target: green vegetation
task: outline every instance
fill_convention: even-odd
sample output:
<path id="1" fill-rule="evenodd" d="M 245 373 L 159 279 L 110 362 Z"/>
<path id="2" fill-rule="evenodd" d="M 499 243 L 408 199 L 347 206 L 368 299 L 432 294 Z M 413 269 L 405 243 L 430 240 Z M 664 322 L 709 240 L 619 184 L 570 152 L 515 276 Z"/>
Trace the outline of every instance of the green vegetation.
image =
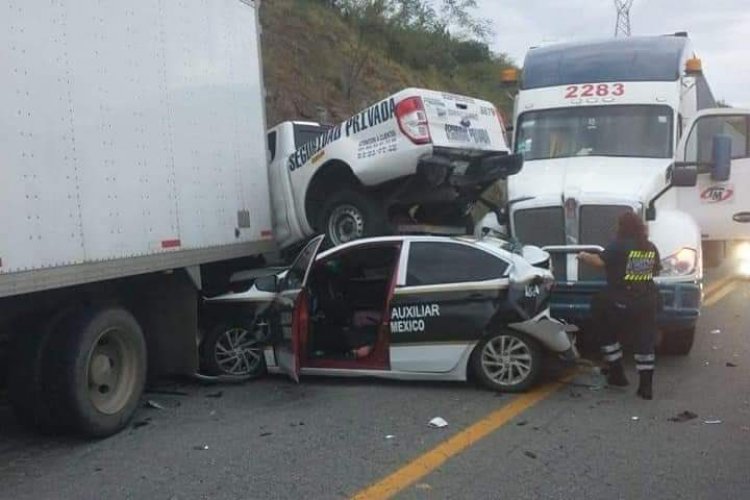
<path id="1" fill-rule="evenodd" d="M 474 16 L 475 0 L 266 0 L 262 5 L 264 67 L 268 98 L 268 122 L 272 125 L 287 119 L 308 119 L 332 122 L 344 119 L 365 106 L 400 89 L 413 86 L 442 90 L 486 99 L 494 103 L 509 117 L 512 104 L 507 91 L 499 86 L 501 70 L 512 66 L 505 56 L 492 53 L 487 43 L 492 33 L 490 25 Z"/>

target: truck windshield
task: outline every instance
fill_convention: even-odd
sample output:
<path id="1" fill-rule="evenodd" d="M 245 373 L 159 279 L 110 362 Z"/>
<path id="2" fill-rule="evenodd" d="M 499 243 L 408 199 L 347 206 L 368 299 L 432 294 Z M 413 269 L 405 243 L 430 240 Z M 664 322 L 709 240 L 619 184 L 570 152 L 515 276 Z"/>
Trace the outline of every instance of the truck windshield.
<path id="1" fill-rule="evenodd" d="M 580 156 L 602 156 L 672 158 L 673 112 L 668 106 L 644 105 L 618 105 L 569 108 L 525 112 L 519 117 L 515 151 L 524 153 L 524 160 L 533 160 Z"/>

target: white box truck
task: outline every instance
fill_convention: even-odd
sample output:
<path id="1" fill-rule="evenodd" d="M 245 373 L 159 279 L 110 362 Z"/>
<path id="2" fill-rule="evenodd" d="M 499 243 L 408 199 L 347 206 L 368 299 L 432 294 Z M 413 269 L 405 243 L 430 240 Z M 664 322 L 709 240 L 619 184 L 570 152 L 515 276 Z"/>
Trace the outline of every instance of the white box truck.
<path id="1" fill-rule="evenodd" d="M 258 28 L 259 2 L 251 0 L 104 2 L 93 0 L 59 0 L 52 2 L 2 0 L 0 22 L 0 165 L 0 334 L 9 398 L 20 419 L 44 429 L 66 429 L 92 436 L 108 436 L 125 426 L 139 402 L 147 375 L 195 373 L 197 366 L 197 307 L 200 287 L 231 271 L 232 263 L 273 250 L 265 135 L 264 96 Z"/>

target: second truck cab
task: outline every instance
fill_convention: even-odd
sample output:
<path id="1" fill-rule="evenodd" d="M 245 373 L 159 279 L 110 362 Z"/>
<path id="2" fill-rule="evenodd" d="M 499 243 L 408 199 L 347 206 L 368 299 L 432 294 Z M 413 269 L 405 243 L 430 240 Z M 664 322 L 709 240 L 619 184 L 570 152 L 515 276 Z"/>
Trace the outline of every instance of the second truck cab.
<path id="1" fill-rule="evenodd" d="M 748 193 L 739 186 L 745 175 L 741 157 L 747 157 L 747 113 L 714 108 L 715 102 L 685 34 L 670 36 L 640 37 L 532 48 L 525 59 L 520 91 L 516 99 L 514 118 L 515 151 L 524 155 L 524 171 L 509 180 L 509 223 L 513 236 L 526 243 L 547 247 L 558 256 L 554 260 L 558 285 L 553 301 L 553 315 L 582 324 L 588 319 L 590 296 L 604 285 L 603 273 L 579 265 L 574 255 L 583 248 L 604 247 L 614 236 L 617 217 L 625 210 L 634 210 L 648 221 L 650 236 L 662 255 L 663 274 L 657 279 L 665 305 L 660 317 L 663 351 L 686 354 L 691 348 L 701 301 L 703 239 L 748 237 L 748 227 L 740 205 L 747 207 Z M 730 135 L 731 152 L 737 164 L 730 165 L 726 134 Z"/>

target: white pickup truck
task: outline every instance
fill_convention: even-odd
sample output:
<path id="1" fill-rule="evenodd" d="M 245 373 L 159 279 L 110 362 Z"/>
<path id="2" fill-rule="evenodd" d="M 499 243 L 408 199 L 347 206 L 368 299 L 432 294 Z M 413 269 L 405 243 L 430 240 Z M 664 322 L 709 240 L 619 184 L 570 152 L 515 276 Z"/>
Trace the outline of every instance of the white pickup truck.
<path id="1" fill-rule="evenodd" d="M 520 155 L 510 154 L 501 117 L 494 105 L 485 101 L 441 92 L 410 88 L 384 99 L 338 125 L 328 126 L 307 122 L 285 122 L 268 131 L 269 171 L 273 206 L 275 239 L 282 248 L 292 247 L 317 233 L 326 233 L 327 245 L 337 245 L 357 238 L 393 232 L 399 226 L 421 224 L 456 226 L 474 232 L 469 212 L 483 191 L 495 182 L 519 171 L 522 163 Z"/>

